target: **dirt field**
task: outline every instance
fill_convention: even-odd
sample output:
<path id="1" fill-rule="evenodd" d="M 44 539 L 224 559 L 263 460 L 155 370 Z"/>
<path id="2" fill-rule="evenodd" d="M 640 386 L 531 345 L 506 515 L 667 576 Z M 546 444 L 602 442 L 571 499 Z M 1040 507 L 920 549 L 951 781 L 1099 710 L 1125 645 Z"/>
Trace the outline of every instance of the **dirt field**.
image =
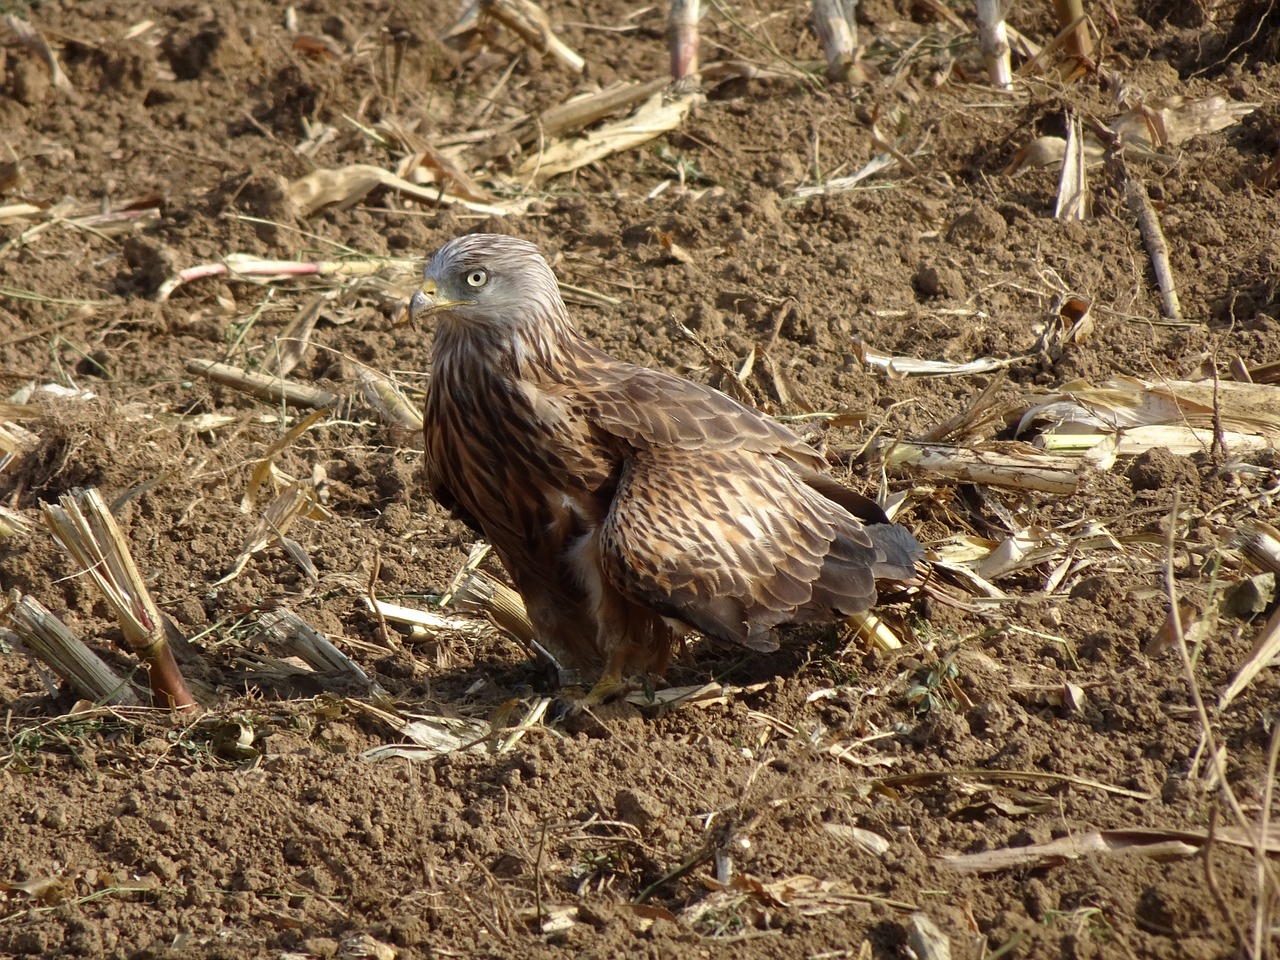
<path id="1" fill-rule="evenodd" d="M 995 374 L 890 378 L 854 349 L 935 360 L 1010 359 L 991 420 L 953 438 L 965 446 L 1010 438 L 1029 401 L 1080 379 L 1198 380 L 1280 361 L 1280 197 L 1259 179 L 1280 148 L 1276 15 L 1267 5 L 1092 4 L 1104 74 L 997 90 L 986 84 L 975 39 L 925 7 L 871 0 L 859 8 L 867 79 L 828 84 L 803 2 L 708 7 L 701 59 L 738 64 L 675 129 L 644 145 L 548 180 L 519 170 L 539 149 L 510 130 L 579 91 L 667 74 L 663 8 L 550 0 L 551 23 L 587 65 L 577 76 L 500 31 L 461 51 L 437 40 L 458 15 L 451 2 L 147 3 L 0 2 L 44 34 L 66 74 L 64 83 L 10 30 L 0 36 L 0 355 L 0 399 L 35 385 L 27 448 L 0 472 L 0 502 L 17 528 L 0 540 L 0 586 L 39 598 L 122 672 L 133 663 L 108 607 L 41 526 L 39 503 L 96 486 L 115 512 L 154 599 L 192 641 L 184 668 L 203 707 L 194 715 L 90 708 L 0 642 L 0 955 L 168 957 L 496 956 L 845 958 L 926 956 L 920 931 L 935 925 L 956 957 L 1273 957 L 1277 884 L 1239 832 L 1262 817 L 1280 676 L 1267 666 L 1224 711 L 1215 706 L 1276 609 L 1271 598 L 1200 621 L 1252 568 L 1232 538 L 1244 522 L 1280 517 L 1276 452 L 1125 455 L 1103 469 L 1078 460 L 1079 488 L 1067 493 L 891 473 L 887 490 L 908 495 L 898 516 L 940 558 L 984 554 L 1019 530 L 1043 555 L 989 574 L 1002 600 L 940 571 L 936 591 L 885 609 L 903 649 L 874 651 L 840 625 L 797 631 L 769 657 L 699 643 L 653 687 L 726 683 L 724 695 L 670 709 L 617 702 L 591 714 L 504 732 L 555 686 L 512 640 L 490 629 L 385 637 L 365 596 L 426 608 L 464 562 L 474 536 L 423 495 L 413 433 L 388 429 L 355 386 L 361 365 L 425 389 L 432 331 L 393 325 L 429 254 L 450 236 L 481 229 L 529 237 L 552 259 L 581 329 L 617 356 L 725 385 L 755 347 L 755 367 L 738 389 L 824 443 L 839 476 L 873 494 L 881 477 L 869 440 L 922 438 L 973 403 Z M 1089 167 L 1092 219 L 1056 220 L 1057 167 L 1002 173 L 1033 136 L 1064 134 L 1069 112 L 1107 124 L 1130 105 L 1178 95 L 1260 105 L 1236 124 L 1126 159 L 1164 228 L 1185 322 L 1166 324 L 1150 260 L 1114 169 Z M 500 203 L 532 198 L 524 213 L 496 216 L 408 200 L 388 189 L 303 217 L 286 184 L 356 162 L 393 170 L 412 138 L 444 150 Z M 187 370 L 189 357 L 272 370 L 279 338 L 318 293 L 318 322 L 291 379 L 350 398 L 273 457 L 277 472 L 242 510 L 255 468 L 306 411 L 256 399 Z M 258 632 L 260 613 L 289 608 L 354 659 L 387 695 L 298 668 Z M 162 298 L 176 272 L 233 255 L 374 265 L 368 277 L 194 278 Z M 396 717 L 456 718 L 495 737 L 431 759 L 367 759 L 366 750 L 405 742 Z M 300 479 L 323 508 L 289 527 L 293 555 L 274 536 L 223 584 L 277 488 Z M 1177 490 L 1176 590 L 1191 603 L 1192 686 L 1176 643 L 1153 651 L 1168 612 L 1164 540 Z M 1092 335 L 1050 351 L 1042 337 L 1068 290 L 1092 302 Z M 872 127 L 907 160 L 844 191 L 796 193 L 856 173 L 878 153 Z M 1010 23 L 1041 44 L 1058 32 L 1048 5 L 1017 4 Z M 1008 849 L 1011 859 L 976 872 L 947 857 Z M 465 133 L 508 126 L 452 154 Z"/>

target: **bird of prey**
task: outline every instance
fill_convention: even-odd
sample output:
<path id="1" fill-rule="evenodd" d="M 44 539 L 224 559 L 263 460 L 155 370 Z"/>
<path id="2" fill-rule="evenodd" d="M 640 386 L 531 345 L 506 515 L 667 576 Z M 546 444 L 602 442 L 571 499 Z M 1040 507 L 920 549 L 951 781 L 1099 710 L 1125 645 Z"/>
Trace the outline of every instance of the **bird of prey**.
<path id="1" fill-rule="evenodd" d="M 907 579 L 924 553 L 910 532 L 890 522 L 877 505 L 834 481 L 822 456 L 787 427 L 705 385 L 614 358 L 589 343 L 572 324 L 551 269 L 534 244 L 505 236 L 478 234 L 451 239 L 429 260 L 422 285 L 409 302 L 409 321 L 432 316 L 436 322 L 424 416 L 426 471 L 434 498 L 485 534 L 525 602 L 537 639 L 565 671 L 599 678 L 585 702 L 600 703 L 634 673 L 665 670 L 677 634 L 688 628 L 759 651 L 776 650 L 775 626 L 864 611 L 876 601 L 876 578 Z"/>

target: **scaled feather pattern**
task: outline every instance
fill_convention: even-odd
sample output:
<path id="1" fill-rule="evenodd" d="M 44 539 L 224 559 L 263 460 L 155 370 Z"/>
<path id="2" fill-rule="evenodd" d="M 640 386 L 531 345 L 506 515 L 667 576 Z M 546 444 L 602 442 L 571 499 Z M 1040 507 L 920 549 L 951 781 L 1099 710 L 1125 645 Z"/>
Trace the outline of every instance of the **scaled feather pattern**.
<path id="1" fill-rule="evenodd" d="M 785 426 L 705 385 L 616 359 L 591 345 L 572 325 L 551 269 L 532 243 L 504 236 L 476 234 L 450 240 L 427 263 L 423 285 L 410 302 L 410 319 L 434 317 L 436 328 L 424 417 L 427 474 L 433 495 L 487 537 L 522 595 L 539 641 L 564 670 L 616 680 L 634 672 L 664 670 L 673 646 L 673 628 L 687 627 L 761 652 L 777 648 L 776 626 L 864 611 L 876 601 L 876 578 L 908 579 L 923 552 L 911 533 L 889 521 L 876 505 L 833 480 L 821 455 Z"/>

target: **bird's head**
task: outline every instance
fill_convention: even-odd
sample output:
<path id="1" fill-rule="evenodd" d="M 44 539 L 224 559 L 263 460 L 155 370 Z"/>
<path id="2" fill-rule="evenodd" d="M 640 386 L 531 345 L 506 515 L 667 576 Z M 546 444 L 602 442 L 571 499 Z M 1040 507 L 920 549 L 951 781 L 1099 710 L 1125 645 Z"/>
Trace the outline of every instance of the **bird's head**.
<path id="1" fill-rule="evenodd" d="M 432 316 L 454 322 L 463 327 L 497 336 L 527 333 L 549 322 L 554 323 L 565 317 L 565 310 L 554 275 L 535 245 L 527 241 L 502 235 L 476 234 L 455 238 L 439 249 L 426 265 L 422 287 L 412 295 L 408 310 L 409 322 Z"/>

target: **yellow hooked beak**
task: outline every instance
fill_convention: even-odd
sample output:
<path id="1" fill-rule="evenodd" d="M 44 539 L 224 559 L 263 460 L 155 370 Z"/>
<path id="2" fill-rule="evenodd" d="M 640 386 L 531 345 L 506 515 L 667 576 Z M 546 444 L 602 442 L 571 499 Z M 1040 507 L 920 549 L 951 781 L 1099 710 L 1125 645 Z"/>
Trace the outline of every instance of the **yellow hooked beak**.
<path id="1" fill-rule="evenodd" d="M 406 308 L 398 318 L 395 325 L 400 326 L 413 323 L 423 317 L 469 301 L 462 301 L 446 299 L 439 296 L 436 281 L 428 278 L 424 282 L 421 288 L 413 294 Z"/>

